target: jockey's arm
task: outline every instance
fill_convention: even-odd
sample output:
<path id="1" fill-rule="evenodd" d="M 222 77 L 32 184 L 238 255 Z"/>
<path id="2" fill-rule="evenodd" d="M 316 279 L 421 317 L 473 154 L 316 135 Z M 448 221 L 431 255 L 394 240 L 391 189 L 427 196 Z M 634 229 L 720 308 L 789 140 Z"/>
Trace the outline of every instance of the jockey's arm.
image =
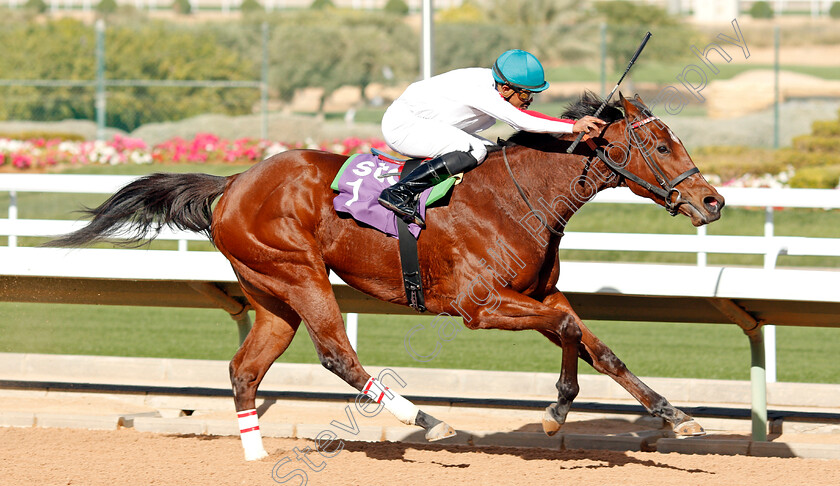
<path id="1" fill-rule="evenodd" d="M 513 106 L 502 98 L 499 94 L 494 91 L 493 95 L 481 97 L 473 107 L 497 119 L 506 123 L 516 130 L 540 133 L 573 133 L 574 120 L 559 119 L 536 112 L 522 110 Z"/>
<path id="2" fill-rule="evenodd" d="M 568 123 L 573 123 L 572 129 L 572 133 L 585 132 L 587 137 L 592 136 L 597 129 L 604 126 L 607 123 L 598 118 L 591 116 L 585 116 L 577 120 L 561 119 L 552 117 L 539 112 L 523 109 L 522 111 L 527 114 L 536 117 Z"/>
<path id="3" fill-rule="evenodd" d="M 477 109 L 506 123 L 516 130 L 540 133 L 576 133 L 582 131 L 588 133 L 592 130 L 605 124 L 602 120 L 589 116 L 584 117 L 579 120 L 561 119 L 549 116 L 535 111 L 519 109 L 507 102 L 498 93 L 488 96 L 480 96 L 472 106 Z"/>

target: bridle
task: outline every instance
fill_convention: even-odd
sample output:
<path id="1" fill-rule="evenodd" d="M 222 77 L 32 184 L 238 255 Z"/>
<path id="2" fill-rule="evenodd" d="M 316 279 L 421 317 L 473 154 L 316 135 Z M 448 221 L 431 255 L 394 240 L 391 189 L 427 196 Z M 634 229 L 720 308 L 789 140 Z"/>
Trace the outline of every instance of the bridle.
<path id="1" fill-rule="evenodd" d="M 652 114 L 648 118 L 634 122 L 630 126 L 630 130 L 626 131 L 630 140 L 631 150 L 634 146 L 639 149 L 646 164 L 650 169 L 660 187 L 655 186 L 627 170 L 626 168 L 615 163 L 604 151 L 603 147 L 596 147 L 595 152 L 598 158 L 611 170 L 620 176 L 641 186 L 664 200 L 664 207 L 672 216 L 676 216 L 679 206 L 686 202 L 682 197 L 681 192 L 675 187 L 693 174 L 699 173 L 699 169 L 694 167 L 684 172 L 670 181 L 661 167 L 643 147 L 642 142 L 636 134 L 635 130 L 644 125 L 660 119 Z M 677 196 L 672 199 L 673 194 Z"/>
<path id="2" fill-rule="evenodd" d="M 671 180 L 668 180 L 667 176 L 659 164 L 642 147 L 641 141 L 636 134 L 635 130 L 644 125 L 660 119 L 652 114 L 648 118 L 634 122 L 630 126 L 630 130 L 626 131 L 630 139 L 630 151 L 634 146 L 639 149 L 647 166 L 650 168 L 660 187 L 656 187 L 613 161 L 601 146 L 594 148 L 596 155 L 608 168 L 621 177 L 631 181 L 641 186 L 657 196 L 663 199 L 665 208 L 672 216 L 676 216 L 679 206 L 686 202 L 676 186 L 692 175 L 700 172 L 697 167 L 693 167 Z M 507 146 L 503 144 L 502 149 L 503 159 L 508 172 L 518 192 L 531 211 L 545 228 L 554 235 L 560 237 L 564 235 L 563 231 L 558 231 L 551 227 L 534 208 L 512 172 L 506 153 Z M 601 130 L 602 135 L 611 124 L 610 122 Z M 630 155 L 628 150 L 627 159 Z M 671 198 L 675 194 L 676 198 Z"/>

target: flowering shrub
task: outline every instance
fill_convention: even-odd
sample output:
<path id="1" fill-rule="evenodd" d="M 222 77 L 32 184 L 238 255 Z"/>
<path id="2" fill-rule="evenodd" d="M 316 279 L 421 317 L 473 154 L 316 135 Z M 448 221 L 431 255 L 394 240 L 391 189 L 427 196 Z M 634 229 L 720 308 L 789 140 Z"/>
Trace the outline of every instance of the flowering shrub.
<path id="1" fill-rule="evenodd" d="M 711 176 L 706 177 L 710 183 L 716 186 L 731 187 L 770 188 L 787 188 L 795 172 L 793 168 L 789 166 L 788 170 L 775 174 L 765 173 L 760 175 L 752 174 L 746 174 L 739 177 L 730 179 L 726 181 L 721 181 L 719 177 Z"/>
<path id="2" fill-rule="evenodd" d="M 191 141 L 176 137 L 149 148 L 143 140 L 117 135 L 110 141 L 64 141 L 57 139 L 12 140 L 0 138 L 0 170 L 9 171 L 43 170 L 58 166 L 67 166 L 135 164 L 219 163 L 242 164 L 253 163 L 280 152 L 296 148 L 318 149 L 347 155 L 352 153 L 368 151 L 372 148 L 383 149 L 388 147 L 380 140 L 351 137 L 338 141 L 319 143 L 309 140 L 304 143 L 290 144 L 254 139 L 226 140 L 211 134 L 198 134 Z"/>

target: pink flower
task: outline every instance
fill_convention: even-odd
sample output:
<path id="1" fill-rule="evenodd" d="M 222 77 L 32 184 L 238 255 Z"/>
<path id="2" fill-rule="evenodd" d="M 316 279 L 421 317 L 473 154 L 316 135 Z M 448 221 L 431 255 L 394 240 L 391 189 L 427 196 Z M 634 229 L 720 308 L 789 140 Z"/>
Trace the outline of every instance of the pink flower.
<path id="1" fill-rule="evenodd" d="M 16 153 L 18 154 L 13 154 L 12 159 L 12 165 L 19 169 L 23 169 L 28 168 L 32 166 L 32 158 L 27 155 Z"/>
<path id="2" fill-rule="evenodd" d="M 256 162 L 278 147 L 284 151 L 289 149 L 314 148 L 346 154 L 369 151 L 371 147 L 388 148 L 383 141 L 375 139 L 364 140 L 358 137 L 348 137 L 342 140 L 316 142 L 311 140 L 290 144 L 276 141 L 246 138 L 226 140 L 209 133 L 198 133 L 190 140 L 174 137 L 150 148 L 143 140 L 116 134 L 112 140 L 104 143 L 89 141 L 80 142 L 41 138 L 15 142 L 14 148 L 5 153 L 0 153 L 0 166 L 5 165 L 22 170 L 33 168 L 66 165 L 145 163 L 151 162 L 158 163 L 239 163 Z"/>
<path id="3" fill-rule="evenodd" d="M 143 140 L 129 137 L 125 137 L 117 133 L 110 145 L 119 151 L 147 150 L 147 144 Z"/>

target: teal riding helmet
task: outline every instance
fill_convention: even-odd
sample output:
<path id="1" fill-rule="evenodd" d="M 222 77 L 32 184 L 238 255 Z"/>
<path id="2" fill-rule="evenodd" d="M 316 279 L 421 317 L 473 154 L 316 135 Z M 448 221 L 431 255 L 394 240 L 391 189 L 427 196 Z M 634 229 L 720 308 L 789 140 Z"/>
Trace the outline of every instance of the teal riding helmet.
<path id="1" fill-rule="evenodd" d="M 549 83 L 545 81 L 544 70 L 539 60 L 532 53 L 517 49 L 513 49 L 505 52 L 499 56 L 493 66 L 492 70 L 494 78 L 497 82 L 509 85 L 513 87 L 534 92 L 539 92 L 543 91 L 549 87 Z"/>

